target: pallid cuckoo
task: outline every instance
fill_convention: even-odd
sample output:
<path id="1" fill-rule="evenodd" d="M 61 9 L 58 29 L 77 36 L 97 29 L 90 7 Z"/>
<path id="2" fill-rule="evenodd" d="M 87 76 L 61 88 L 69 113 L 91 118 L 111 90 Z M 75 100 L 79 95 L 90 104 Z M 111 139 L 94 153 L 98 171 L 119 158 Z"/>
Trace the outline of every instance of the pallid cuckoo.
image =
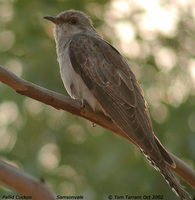
<path id="1" fill-rule="evenodd" d="M 84 103 L 88 103 L 95 112 L 100 111 L 111 118 L 111 119 L 122 131 L 136 143 L 152 165 L 157 168 L 181 200 L 184 200 L 186 192 L 165 164 L 167 163 L 174 167 L 175 163 L 161 144 L 155 135 L 154 135 L 142 90 L 138 84 L 134 75 L 124 58 L 121 55 L 114 47 L 104 40 L 102 38 L 96 31 L 87 15 L 82 12 L 74 10 L 69 10 L 61 13 L 55 17 L 47 16 L 44 18 L 52 21 L 55 25 L 55 36 L 58 60 L 60 67 L 61 78 L 67 91 L 71 97 L 79 99 Z"/>

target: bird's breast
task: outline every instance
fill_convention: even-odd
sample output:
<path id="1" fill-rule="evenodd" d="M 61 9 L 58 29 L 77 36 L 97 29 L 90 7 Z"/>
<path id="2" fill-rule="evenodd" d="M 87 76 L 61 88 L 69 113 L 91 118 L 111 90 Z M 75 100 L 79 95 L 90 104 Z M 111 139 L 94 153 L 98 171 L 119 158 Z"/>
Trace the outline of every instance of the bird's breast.
<path id="1" fill-rule="evenodd" d="M 76 99 L 85 100 L 91 107 L 94 111 L 97 110 L 101 110 L 99 104 L 91 92 L 87 87 L 86 85 L 79 74 L 76 73 L 72 66 L 69 55 L 68 48 L 69 47 L 65 47 L 61 52 L 58 52 L 58 60 L 60 67 L 60 72 L 62 80 L 66 89 L 68 93 L 71 97 Z"/>

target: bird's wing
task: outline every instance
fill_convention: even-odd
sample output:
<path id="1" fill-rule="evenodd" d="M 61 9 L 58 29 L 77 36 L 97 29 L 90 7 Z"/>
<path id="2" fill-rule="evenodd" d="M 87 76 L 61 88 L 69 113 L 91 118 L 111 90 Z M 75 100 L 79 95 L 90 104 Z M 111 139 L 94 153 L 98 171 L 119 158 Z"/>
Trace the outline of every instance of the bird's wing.
<path id="1" fill-rule="evenodd" d="M 69 54 L 71 63 L 74 69 L 82 78 L 86 85 L 93 94 L 105 112 L 108 114 L 115 124 L 119 127 L 145 152 L 156 159 L 160 162 L 162 161 L 162 156 L 156 144 L 153 133 L 149 117 L 147 112 L 146 103 L 144 99 L 142 90 L 139 86 L 133 73 L 124 59 L 116 49 L 102 39 L 83 34 L 73 36 L 69 46 Z"/>

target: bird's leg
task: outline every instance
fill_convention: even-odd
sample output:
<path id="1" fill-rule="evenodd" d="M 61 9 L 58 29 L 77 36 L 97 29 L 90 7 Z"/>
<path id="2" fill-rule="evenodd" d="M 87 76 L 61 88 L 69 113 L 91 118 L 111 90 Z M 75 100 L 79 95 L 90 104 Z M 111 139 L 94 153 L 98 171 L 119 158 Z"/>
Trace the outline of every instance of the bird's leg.
<path id="1" fill-rule="evenodd" d="M 83 99 L 81 99 L 80 109 L 84 109 L 86 104 L 89 104 Z M 92 127 L 96 127 L 96 123 L 92 122 L 90 122 Z"/>
<path id="2" fill-rule="evenodd" d="M 86 104 L 86 102 L 83 98 L 82 100 L 81 98 L 80 109 L 84 109 Z"/>
<path id="3" fill-rule="evenodd" d="M 96 127 L 98 125 L 96 123 L 92 122 L 91 123 L 92 127 Z"/>

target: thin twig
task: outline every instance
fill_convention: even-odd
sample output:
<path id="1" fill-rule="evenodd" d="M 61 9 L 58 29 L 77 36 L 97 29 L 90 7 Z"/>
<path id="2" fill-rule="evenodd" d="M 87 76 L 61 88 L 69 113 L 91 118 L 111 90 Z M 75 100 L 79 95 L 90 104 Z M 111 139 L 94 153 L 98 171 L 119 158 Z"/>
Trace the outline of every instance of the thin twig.
<path id="1" fill-rule="evenodd" d="M 27 199 L 38 200 L 44 200 L 42 199 L 49 200 L 55 200 L 56 198 L 55 194 L 53 194 L 49 188 L 43 183 L 39 180 L 38 180 L 15 167 L 0 160 L 0 181 L 21 193 L 21 194 L 25 195 L 26 200 Z M 15 197 L 18 198 L 20 197 Z"/>
<path id="2" fill-rule="evenodd" d="M 80 101 L 71 98 L 36 85 L 32 83 L 22 79 L 18 77 L 14 74 L 6 69 L 0 65 L 0 81 L 14 89 L 18 93 L 32 98 L 44 103 L 52 106 L 57 109 L 61 109 L 71 113 L 78 116 L 82 117 L 103 127 L 124 138 L 136 145 L 130 138 L 126 135 L 115 125 L 114 125 L 110 119 L 101 113 L 95 113 L 91 110 L 89 106 L 82 107 Z M 176 164 L 176 168 L 168 167 L 176 173 L 185 181 L 190 185 L 195 188 L 195 171 L 192 169 L 185 163 L 177 157 L 170 153 L 170 155 L 174 160 Z"/>

